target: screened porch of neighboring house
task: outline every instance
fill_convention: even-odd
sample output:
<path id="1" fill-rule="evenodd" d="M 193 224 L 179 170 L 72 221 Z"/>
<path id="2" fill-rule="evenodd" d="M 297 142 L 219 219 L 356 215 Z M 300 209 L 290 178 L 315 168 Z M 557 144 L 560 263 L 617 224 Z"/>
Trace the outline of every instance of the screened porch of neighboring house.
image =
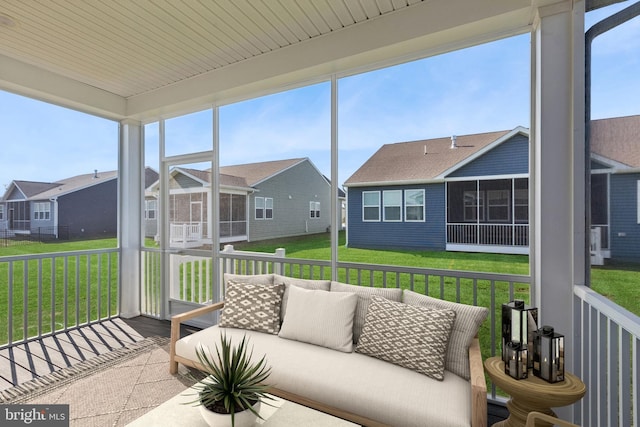
<path id="1" fill-rule="evenodd" d="M 225 271 L 251 274 L 268 270 L 292 275 L 345 281 L 352 284 L 423 289 L 440 297 L 490 307 L 491 314 L 479 334 L 487 344 L 483 359 L 499 354 L 500 317 L 494 309 L 518 296 L 539 308 L 539 320 L 565 333 L 566 368 L 586 382 L 587 394 L 579 403 L 557 410 L 560 416 L 583 426 L 640 425 L 640 318 L 590 289 L 589 254 L 591 227 L 588 213 L 585 142 L 588 137 L 585 109 L 585 11 L 616 2 L 605 0 L 464 0 L 407 2 L 339 1 L 317 8 L 314 3 L 285 0 L 272 4 L 276 12 L 252 2 L 229 4 L 239 25 L 228 25 L 229 14 L 217 1 L 202 9 L 175 8 L 173 2 L 158 2 L 146 9 L 123 6 L 118 2 L 78 3 L 74 9 L 55 2 L 36 3 L 7 0 L 0 5 L 0 33 L 9 42 L 0 44 L 0 89 L 119 122 L 118 151 L 118 248 L 76 252 L 0 257 L 0 271 L 8 271 L 11 305 L 24 307 L 24 313 L 5 315 L 0 345 L 11 347 L 48 337 L 54 331 L 70 332 L 103 319 L 144 316 L 165 321 L 175 314 L 222 298 L 221 277 Z M 527 242 L 530 252 L 528 276 L 343 262 L 338 257 L 339 197 L 338 83 L 346 77 L 521 34 L 531 34 L 531 165 L 529 190 L 520 178 L 449 183 L 450 215 L 446 220 L 463 230 L 452 244 L 478 245 L 493 241 L 517 247 Z M 170 236 L 170 167 L 205 162 L 212 172 L 207 197 L 222 208 L 224 190 L 219 176 L 220 108 L 230 104 L 324 81 L 330 86 L 331 206 L 330 259 L 318 261 L 290 258 L 281 253 L 261 254 L 220 250 L 226 214 L 191 201 L 183 222 L 210 224 L 202 233 L 211 237 L 211 248 L 174 250 Z M 211 117 L 211 148 L 205 152 L 165 153 L 165 125 L 171 120 L 201 110 Z M 157 217 L 144 199 L 145 126 L 157 125 L 160 171 Z M 147 219 L 157 221 L 157 246 L 145 245 L 145 206 Z M 68 292 L 61 308 L 39 292 Z M 490 385 L 488 402 L 500 405 L 506 400 Z M 216 29 L 212 32 L 198 32 L 203 23 Z M 29 276 L 37 277 L 35 287 L 29 289 Z M 64 21 L 69 31 L 58 32 L 59 23 Z M 98 272 L 86 273 L 89 264 L 97 266 Z M 528 200 L 528 214 L 522 206 Z"/>
<path id="2" fill-rule="evenodd" d="M 508 179 L 461 181 L 452 181 L 447 183 L 447 250 L 513 253 L 528 254 L 529 246 L 529 198 L 528 178 L 514 178 Z"/>

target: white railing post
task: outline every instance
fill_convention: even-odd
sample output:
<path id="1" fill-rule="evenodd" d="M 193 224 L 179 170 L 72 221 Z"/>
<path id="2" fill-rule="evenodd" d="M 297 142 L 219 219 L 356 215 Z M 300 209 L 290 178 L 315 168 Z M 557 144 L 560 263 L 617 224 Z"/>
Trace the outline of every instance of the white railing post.
<path id="1" fill-rule="evenodd" d="M 283 273 L 283 268 L 282 261 L 274 261 L 274 273 L 282 275 Z M 275 251 L 275 257 L 278 259 L 282 260 L 285 258 L 286 252 L 285 248 L 277 248 Z"/>

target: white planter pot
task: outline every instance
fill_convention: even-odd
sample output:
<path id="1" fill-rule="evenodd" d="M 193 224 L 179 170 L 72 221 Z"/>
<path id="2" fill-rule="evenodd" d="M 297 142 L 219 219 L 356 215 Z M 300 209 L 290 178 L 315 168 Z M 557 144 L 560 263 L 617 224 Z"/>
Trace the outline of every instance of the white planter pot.
<path id="1" fill-rule="evenodd" d="M 211 427 L 232 427 L 231 415 L 227 414 L 220 414 L 209 410 L 204 405 L 200 405 L 200 411 L 205 421 Z M 234 427 L 253 427 L 257 421 L 258 417 L 249 410 L 245 410 L 234 415 L 235 421 Z M 257 412 L 259 412 L 261 404 L 259 400 L 252 408 Z"/>

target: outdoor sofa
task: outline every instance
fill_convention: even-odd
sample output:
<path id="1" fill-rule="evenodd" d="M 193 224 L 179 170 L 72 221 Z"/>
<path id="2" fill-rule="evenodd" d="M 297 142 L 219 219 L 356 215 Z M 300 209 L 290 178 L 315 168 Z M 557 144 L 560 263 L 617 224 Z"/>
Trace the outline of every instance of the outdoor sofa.
<path id="1" fill-rule="evenodd" d="M 271 274 L 244 276 L 225 274 L 225 301 L 201 307 L 173 317 L 171 327 L 170 373 L 177 374 L 179 363 L 199 369 L 196 348 L 203 346 L 213 352 L 222 332 L 235 341 L 247 336 L 255 358 L 265 357 L 272 371 L 268 381 L 274 395 L 326 412 L 365 426 L 389 426 L 485 427 L 487 423 L 487 392 L 477 332 L 489 311 L 485 308 L 448 302 L 401 289 L 364 287 L 329 281 L 306 280 Z M 180 338 L 180 323 L 220 309 L 220 320 L 218 324 Z"/>

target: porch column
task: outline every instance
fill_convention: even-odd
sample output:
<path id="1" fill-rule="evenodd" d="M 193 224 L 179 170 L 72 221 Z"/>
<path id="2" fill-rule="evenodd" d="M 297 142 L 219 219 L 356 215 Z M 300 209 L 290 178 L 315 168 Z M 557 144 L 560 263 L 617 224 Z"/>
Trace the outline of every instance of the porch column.
<path id="1" fill-rule="evenodd" d="M 540 323 L 551 325 L 560 333 L 564 334 L 567 351 L 566 368 L 572 372 L 574 347 L 573 310 L 573 285 L 584 283 L 585 258 L 584 158 L 584 2 L 566 2 L 540 9 L 532 37 L 532 88 L 531 181 L 533 196 L 533 226 L 531 256 L 531 272 L 534 285 L 534 304 L 539 307 Z"/>
<path id="2" fill-rule="evenodd" d="M 120 123 L 119 146 L 118 219 L 118 238 L 121 251 L 120 266 L 120 282 L 121 286 L 120 301 L 120 311 L 122 317 L 128 318 L 140 315 L 140 250 L 142 246 L 142 205 L 144 197 L 143 128 L 140 122 L 129 120 L 125 120 Z"/>

